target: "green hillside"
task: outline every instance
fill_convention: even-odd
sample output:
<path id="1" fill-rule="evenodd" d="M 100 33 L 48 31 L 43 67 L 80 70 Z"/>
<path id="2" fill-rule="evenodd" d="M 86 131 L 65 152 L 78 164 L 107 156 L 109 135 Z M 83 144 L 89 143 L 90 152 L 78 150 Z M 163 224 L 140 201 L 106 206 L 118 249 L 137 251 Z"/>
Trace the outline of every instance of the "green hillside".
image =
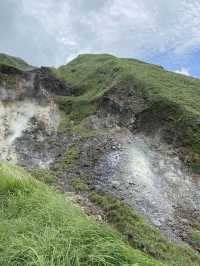
<path id="1" fill-rule="evenodd" d="M 107 89 L 115 82 L 116 83 L 122 81 L 122 80 L 137 82 L 136 85 L 140 86 L 149 97 L 158 99 L 160 97 L 164 97 L 170 101 L 178 104 L 188 111 L 200 115 L 200 80 L 171 72 L 165 70 L 161 67 L 149 64 L 133 59 L 122 59 L 109 55 L 80 55 L 80 56 L 68 64 L 57 69 L 57 73 L 59 77 L 76 86 L 89 95 L 97 96 Z"/>
<path id="2" fill-rule="evenodd" d="M 34 67 L 30 65 L 20 58 L 15 57 L 5 54 L 0 53 L 0 65 L 6 65 L 11 66 L 20 70 L 25 71 L 32 70 Z"/>
<path id="3" fill-rule="evenodd" d="M 136 238 L 143 233 L 144 239 L 139 239 L 136 246 L 137 249 L 132 248 L 122 240 L 121 236 L 107 225 L 98 223 L 94 220 L 86 215 L 68 199 L 52 190 L 46 185 L 38 181 L 32 177 L 21 168 L 9 164 L 1 163 L 0 168 L 0 245 L 0 265 L 13 266 L 73 266 L 83 265 L 88 266 L 92 265 L 107 266 L 137 265 L 146 266 L 173 265 L 180 266 L 189 265 L 198 266 L 200 261 L 199 256 L 186 245 L 178 247 L 173 244 L 171 245 L 162 239 L 156 231 L 153 234 L 153 230 L 145 224 L 141 224 L 140 228 L 140 232 L 136 230 Z M 123 214 L 120 204 L 112 200 L 106 208 L 109 212 L 112 211 L 114 205 L 118 206 L 119 215 Z M 124 230 L 128 226 L 136 227 L 130 224 L 131 219 L 130 212 L 127 210 L 126 224 L 123 225 Z M 102 204 L 108 204 L 107 200 L 102 200 L 99 196 L 95 196 L 95 200 Z M 148 249 L 154 250 L 153 257 L 157 257 L 160 262 L 150 257 Z M 138 250 L 143 246 L 147 248 L 142 252 Z M 135 217 L 134 219 L 137 225 L 140 220 Z M 148 233 L 148 228 L 152 231 Z M 147 235 L 144 234 L 145 230 Z M 151 241 L 155 238 L 154 242 Z"/>
<path id="4" fill-rule="evenodd" d="M 99 98 L 109 91 L 112 88 L 127 88 L 127 92 L 133 90 L 144 98 L 148 105 L 148 111 L 154 118 L 158 117 L 162 115 L 169 125 L 170 129 L 174 131 L 184 152 L 187 156 L 188 164 L 196 171 L 200 172 L 200 84 L 200 80 L 171 72 L 165 70 L 161 67 L 149 64 L 133 59 L 122 59 L 109 55 L 86 55 L 79 56 L 68 64 L 53 70 L 57 76 L 73 86 L 77 92 L 78 97 L 61 97 L 57 99 L 62 109 L 68 116 L 67 120 L 80 120 L 92 113 L 95 113 L 98 108 L 96 104 Z"/>
<path id="5" fill-rule="evenodd" d="M 0 237 L 0 265 L 13 266 L 76 266 L 82 265 L 105 266 L 110 265 L 116 266 L 129 265 L 154 266 L 164 265 L 137 250 L 131 248 L 121 240 L 120 235 L 106 225 L 96 223 L 93 219 L 88 217 L 84 214 L 68 200 L 61 195 L 57 194 L 45 185 L 35 180 L 21 169 L 15 166 L 5 164 L 1 164 L 0 169 Z"/>

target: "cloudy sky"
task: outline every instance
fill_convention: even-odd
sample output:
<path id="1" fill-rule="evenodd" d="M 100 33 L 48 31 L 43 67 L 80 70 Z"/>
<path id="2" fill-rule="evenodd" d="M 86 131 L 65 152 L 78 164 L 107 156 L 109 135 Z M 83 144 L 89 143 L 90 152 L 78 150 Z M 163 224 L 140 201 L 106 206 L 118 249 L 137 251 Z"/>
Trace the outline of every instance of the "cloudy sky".
<path id="1" fill-rule="evenodd" d="M 23 58 L 34 65 L 58 65 L 63 64 L 70 60 L 80 53 L 110 53 L 122 57 L 129 57 L 136 58 L 164 66 L 166 68 L 181 73 L 200 77 L 200 0 L 90 0 L 0 0 L 0 52 L 8 53 Z"/>

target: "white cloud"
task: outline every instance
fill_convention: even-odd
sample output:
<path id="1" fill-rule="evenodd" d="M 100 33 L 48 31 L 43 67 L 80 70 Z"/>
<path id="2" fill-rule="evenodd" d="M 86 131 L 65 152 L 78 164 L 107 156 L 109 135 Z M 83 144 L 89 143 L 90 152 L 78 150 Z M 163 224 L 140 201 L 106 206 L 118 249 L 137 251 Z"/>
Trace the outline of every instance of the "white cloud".
<path id="1" fill-rule="evenodd" d="M 192 76 L 191 75 L 188 69 L 183 67 L 179 70 L 173 71 L 176 73 L 188 76 Z"/>
<path id="2" fill-rule="evenodd" d="M 120 56 L 127 57 L 138 57 L 145 60 L 166 55 L 174 60 L 186 57 L 196 50 L 200 48 L 200 33 L 199 29 L 200 21 L 200 0 L 170 0 L 166 1 L 160 0 L 78 0 L 45 0 L 41 1 L 29 0 L 0 0 L 0 25 L 1 38 L 0 49 L 8 52 L 13 51 L 19 56 L 23 56 L 34 64 L 63 64 L 66 58 L 71 58 L 72 55 L 85 52 L 102 52 L 113 53 Z M 3 20 L 8 20 L 10 24 L 1 22 L 1 16 Z"/>

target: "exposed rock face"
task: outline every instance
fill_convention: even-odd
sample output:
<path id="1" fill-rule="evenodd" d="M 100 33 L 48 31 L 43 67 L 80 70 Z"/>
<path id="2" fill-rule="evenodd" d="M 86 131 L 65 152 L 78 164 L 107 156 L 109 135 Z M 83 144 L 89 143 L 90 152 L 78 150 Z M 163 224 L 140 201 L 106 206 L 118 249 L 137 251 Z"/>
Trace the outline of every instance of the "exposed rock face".
<path id="1" fill-rule="evenodd" d="M 61 80 L 58 79 L 52 74 L 50 69 L 46 67 L 41 67 L 43 68 L 37 69 L 34 71 L 35 75 L 35 82 L 34 86 L 37 91 L 40 92 L 44 93 L 44 89 L 48 94 L 52 95 L 61 96 L 70 96 L 74 95 L 74 93 L 73 89 Z"/>
<path id="2" fill-rule="evenodd" d="M 55 95 L 70 95 L 71 93 L 70 89 L 57 79 L 45 68 L 24 73 L 19 71 L 13 72 L 13 68 L 6 67 L 1 75 L 5 75 L 7 79 L 10 78 L 12 82 L 10 86 L 8 80 L 1 82 L 0 87 L 0 122 L 1 126 L 0 143 L 1 159 L 13 160 L 29 168 L 41 166 L 42 167 L 47 167 L 53 162 L 58 151 L 59 144 L 61 141 L 57 134 L 57 130 L 60 120 L 60 116 L 58 108 L 54 102 L 53 97 Z"/>
<path id="3" fill-rule="evenodd" d="M 120 198 L 130 206 L 146 217 L 150 223 L 156 226 L 167 236 L 175 240 L 187 239 L 187 233 L 200 222 L 200 212 L 199 208 L 200 202 L 200 184 L 183 165 L 173 147 L 162 143 L 159 135 L 152 137 L 146 136 L 140 133 L 133 135 L 130 130 L 125 128 L 116 126 L 111 128 L 105 128 L 106 122 L 106 117 L 102 118 L 102 123 L 100 118 L 96 118 L 95 127 L 93 116 L 91 124 L 95 129 L 98 124 L 104 127 L 98 128 L 98 133 L 93 137 L 89 138 L 83 142 L 76 142 L 79 152 L 73 165 L 67 165 L 64 174 L 61 178 L 63 180 L 62 185 L 65 191 L 68 191 L 70 182 L 75 178 L 82 179 L 93 189 L 97 191 L 101 191 Z"/>
<path id="4" fill-rule="evenodd" d="M 44 124 L 47 131 L 53 131 L 57 127 L 59 120 L 59 116 L 56 109 L 51 108 L 48 106 L 41 106 L 34 100 L 31 101 L 25 100 L 21 101 L 15 101 L 11 102 L 1 103 L 0 110 L 1 116 L 0 114 L 1 132 L 1 150 L 3 151 L 1 154 L 1 159 L 7 159 L 11 156 L 15 155 L 12 153 L 15 149 L 14 145 L 16 140 L 17 139 L 23 136 L 25 130 L 29 129 L 31 135 L 31 131 L 33 127 L 33 118 L 39 122 Z"/>
<path id="5" fill-rule="evenodd" d="M 101 113 L 102 111 L 105 115 L 108 113 L 112 115 L 115 119 L 119 125 L 131 129 L 129 130 L 133 130 L 136 128 L 137 116 L 141 113 L 148 108 L 148 102 L 142 94 L 133 88 L 131 88 L 126 84 L 122 84 L 120 83 L 115 86 L 111 88 L 108 92 L 105 93 L 100 101 L 99 105 L 101 109 Z"/>

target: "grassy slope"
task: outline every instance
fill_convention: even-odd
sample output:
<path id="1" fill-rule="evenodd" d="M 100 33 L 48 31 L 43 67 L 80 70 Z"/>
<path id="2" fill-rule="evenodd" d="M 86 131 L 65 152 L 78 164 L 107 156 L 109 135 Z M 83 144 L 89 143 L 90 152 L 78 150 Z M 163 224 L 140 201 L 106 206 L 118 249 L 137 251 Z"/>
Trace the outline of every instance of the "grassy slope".
<path id="1" fill-rule="evenodd" d="M 4 54 L 0 53 L 0 65 L 6 65 L 14 67 L 20 70 L 25 71 L 32 70 L 33 68 L 34 67 L 30 65 L 23 60 L 19 58 Z"/>
<path id="2" fill-rule="evenodd" d="M 153 65 L 130 59 L 120 59 L 110 55 L 81 55 L 67 65 L 62 66 L 54 71 L 58 77 L 66 81 L 76 88 L 80 95 L 79 97 L 58 97 L 57 100 L 66 116 L 66 122 L 72 120 L 79 123 L 81 119 L 96 111 L 95 100 L 102 95 L 114 85 L 120 84 L 121 87 L 124 84 L 129 87 L 133 88 L 144 96 L 149 104 L 151 112 L 156 116 L 159 112 L 163 112 L 163 106 L 167 105 L 171 106 L 170 119 L 172 128 L 175 128 L 182 144 L 181 145 L 186 148 L 186 153 L 189 154 L 189 162 L 194 169 L 198 170 L 200 162 L 200 80 L 167 71 L 160 67 Z"/>
<path id="3" fill-rule="evenodd" d="M 95 97 L 100 94 L 110 86 L 113 82 L 117 82 L 129 78 L 131 83 L 132 78 L 137 79 L 140 84 L 142 89 L 151 97 L 155 99 L 155 97 L 163 97 L 172 102 L 179 104 L 188 111 L 200 115 L 200 80 L 171 72 L 169 72 L 158 66 L 148 64 L 132 59 L 120 59 L 110 55 L 82 55 L 63 67 L 62 66 L 56 71 L 59 77 L 69 82 L 73 85 L 80 88 L 87 98 L 93 96 Z"/>
<path id="4" fill-rule="evenodd" d="M 84 215 L 80 210 L 62 196 L 57 194 L 49 189 L 46 185 L 34 180 L 21 169 L 9 165 L 1 164 L 0 169 L 0 265 L 13 266 L 71 266 L 88 265 L 100 266 L 113 265 L 117 266 L 128 265 L 154 266 L 163 265 L 141 252 L 131 248 L 123 242 L 118 234 L 105 225 L 98 224 L 93 220 Z"/>

